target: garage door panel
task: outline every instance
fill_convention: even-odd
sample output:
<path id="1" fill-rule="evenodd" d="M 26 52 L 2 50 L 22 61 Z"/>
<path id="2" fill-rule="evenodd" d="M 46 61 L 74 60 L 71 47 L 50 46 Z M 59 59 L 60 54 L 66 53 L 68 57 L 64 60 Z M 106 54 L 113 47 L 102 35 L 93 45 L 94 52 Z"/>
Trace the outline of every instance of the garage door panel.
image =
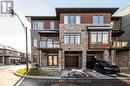
<path id="1" fill-rule="evenodd" d="M 78 67 L 78 56 L 66 56 L 65 59 L 65 67 Z"/>

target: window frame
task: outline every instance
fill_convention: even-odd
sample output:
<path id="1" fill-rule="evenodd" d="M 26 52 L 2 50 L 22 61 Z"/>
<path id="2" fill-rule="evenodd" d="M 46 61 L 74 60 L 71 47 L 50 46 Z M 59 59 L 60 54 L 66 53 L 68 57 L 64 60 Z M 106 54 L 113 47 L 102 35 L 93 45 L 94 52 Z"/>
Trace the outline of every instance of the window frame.
<path id="1" fill-rule="evenodd" d="M 50 55 L 48 53 L 47 58 L 47 66 L 59 66 L 58 65 L 58 55 Z M 49 64 L 50 60 L 49 62 L 49 56 L 51 56 L 53 58 L 51 59 L 52 61 L 51 65 Z M 55 65 L 54 58 L 56 56 L 57 62 L 56 61 L 57 64 Z"/>
<path id="2" fill-rule="evenodd" d="M 93 24 L 104 24 L 104 15 L 94 15 L 93 18 Z M 94 18 L 98 19 L 96 20 L 96 22 Z"/>
<path id="3" fill-rule="evenodd" d="M 33 47 L 38 47 L 38 42 L 37 37 L 34 37 L 33 40 Z"/>
<path id="4" fill-rule="evenodd" d="M 108 44 L 109 40 L 109 32 L 105 31 L 99 31 L 101 32 L 93 31 L 91 32 L 90 33 L 90 38 L 91 36 L 90 40 L 90 44 L 104 44 Z M 94 42 L 92 41 L 93 39 L 92 35 L 95 34 L 96 38 L 96 41 Z M 106 41 L 105 39 L 104 41 L 104 34 L 107 34 L 107 43 Z M 99 42 L 99 33 L 101 36 L 100 40 L 101 39 Z M 105 36 L 105 38 L 106 38 L 106 37 Z M 106 42 L 106 43 L 105 43 L 105 42 Z"/>
<path id="5" fill-rule="evenodd" d="M 44 29 L 44 21 L 43 20 L 34 20 L 32 21 L 32 28 L 33 30 L 43 30 Z M 43 25 L 39 27 L 40 24 Z M 39 23 L 41 23 L 39 24 Z"/>
<path id="6" fill-rule="evenodd" d="M 77 33 L 79 34 L 75 34 L 67 33 L 68 34 L 64 34 L 64 44 L 75 44 L 80 44 L 81 42 L 81 34 Z M 79 41 L 76 41 L 76 37 L 78 37 L 79 35 L 80 39 Z M 68 35 L 68 39 L 67 43 L 66 42 L 65 38 L 67 37 Z M 70 39 L 73 39 L 73 43 L 72 40 Z M 71 38 L 71 37 L 72 37 L 73 38 Z"/>
<path id="7" fill-rule="evenodd" d="M 81 20 L 79 15 L 65 15 L 64 18 L 64 24 L 80 24 Z"/>

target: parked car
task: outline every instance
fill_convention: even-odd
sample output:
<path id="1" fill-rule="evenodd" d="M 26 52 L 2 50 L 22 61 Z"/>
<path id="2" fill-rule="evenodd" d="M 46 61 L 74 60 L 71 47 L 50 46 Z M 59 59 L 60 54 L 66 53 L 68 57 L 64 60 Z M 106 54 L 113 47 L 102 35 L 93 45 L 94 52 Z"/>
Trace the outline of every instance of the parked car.
<path id="1" fill-rule="evenodd" d="M 101 73 L 104 74 L 110 74 L 119 73 L 120 72 L 120 68 L 118 66 L 109 64 L 109 63 L 103 60 L 99 60 L 93 61 L 93 60 L 89 62 L 88 61 L 87 68 L 96 70 L 96 71 Z"/>

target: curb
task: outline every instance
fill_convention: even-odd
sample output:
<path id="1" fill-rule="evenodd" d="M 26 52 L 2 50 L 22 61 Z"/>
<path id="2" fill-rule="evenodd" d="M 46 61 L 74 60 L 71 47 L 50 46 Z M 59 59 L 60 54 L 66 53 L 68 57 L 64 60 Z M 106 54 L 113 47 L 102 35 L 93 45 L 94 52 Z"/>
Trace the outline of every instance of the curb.
<path id="1" fill-rule="evenodd" d="M 25 75 L 27 74 L 24 75 L 16 73 L 16 71 L 13 73 L 17 76 L 25 78 L 36 79 L 49 79 L 53 80 L 58 79 L 65 79 L 76 80 L 78 78 L 64 78 L 56 77 L 52 77 L 48 76 L 50 77 L 46 76 L 35 76 Z M 116 77 L 112 79 L 126 79 L 130 80 L 130 76 L 128 77 Z M 80 79 L 79 77 L 78 79 Z M 88 77 L 88 79 L 89 79 L 89 78 Z"/>
<path id="2" fill-rule="evenodd" d="M 14 73 L 15 75 L 21 77 L 33 79 L 63 79 L 59 77 L 54 77 L 42 76 L 32 76 L 28 75 L 24 74 L 26 75 L 19 74 L 15 72 Z"/>

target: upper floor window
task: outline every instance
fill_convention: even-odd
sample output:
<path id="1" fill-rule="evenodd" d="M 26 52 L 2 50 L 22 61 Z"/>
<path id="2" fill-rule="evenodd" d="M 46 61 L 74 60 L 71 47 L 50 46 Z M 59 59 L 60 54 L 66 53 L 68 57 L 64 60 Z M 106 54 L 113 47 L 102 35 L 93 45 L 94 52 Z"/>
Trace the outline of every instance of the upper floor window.
<path id="1" fill-rule="evenodd" d="M 44 22 L 42 21 L 34 21 L 33 20 L 32 25 L 33 30 L 39 30 L 44 28 Z"/>
<path id="2" fill-rule="evenodd" d="M 36 47 L 37 47 L 37 39 L 35 37 L 33 41 L 33 46 Z"/>
<path id="3" fill-rule="evenodd" d="M 109 36 L 108 32 L 92 32 L 90 33 L 91 35 L 91 44 L 101 43 L 104 44 L 108 44 L 108 38 L 109 40 L 108 34 Z"/>
<path id="4" fill-rule="evenodd" d="M 65 34 L 64 37 L 64 43 L 67 44 L 80 44 L 80 34 Z"/>
<path id="5" fill-rule="evenodd" d="M 55 22 L 53 21 L 51 21 L 50 24 L 50 29 L 53 30 L 56 28 L 53 26 L 55 26 Z"/>
<path id="6" fill-rule="evenodd" d="M 80 24 L 80 16 L 64 16 L 64 24 Z"/>
<path id="7" fill-rule="evenodd" d="M 104 22 L 104 16 L 93 16 L 93 24 L 103 24 Z"/>

